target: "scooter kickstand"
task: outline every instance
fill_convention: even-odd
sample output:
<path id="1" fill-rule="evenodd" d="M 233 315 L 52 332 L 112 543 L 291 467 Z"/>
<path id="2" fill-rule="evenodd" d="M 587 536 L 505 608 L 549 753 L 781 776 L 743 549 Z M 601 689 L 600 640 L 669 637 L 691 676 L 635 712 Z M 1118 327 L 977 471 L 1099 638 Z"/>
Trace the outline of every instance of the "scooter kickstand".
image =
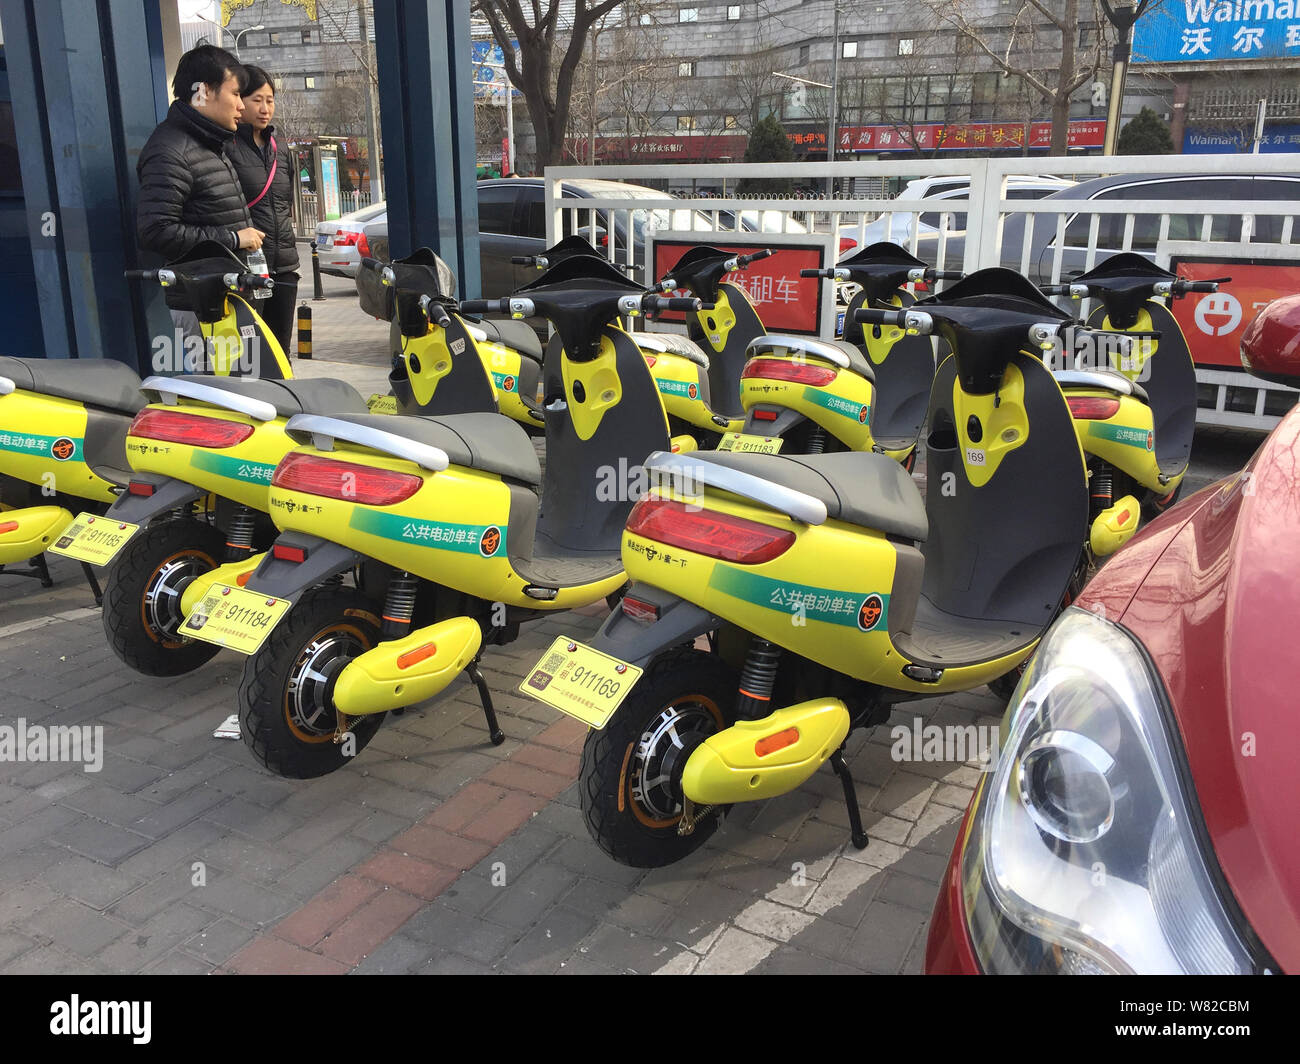
<path id="1" fill-rule="evenodd" d="M 95 575 L 90 565 L 85 562 L 81 562 L 82 567 L 93 594 L 96 607 L 102 607 L 102 591 Z"/>
<path id="2" fill-rule="evenodd" d="M 49 588 L 53 586 L 53 581 L 50 575 L 44 551 L 33 559 L 33 567 L 35 571 L 32 575 L 36 575 L 40 582 L 41 588 Z"/>
<path id="3" fill-rule="evenodd" d="M 842 785 L 849 818 L 852 842 L 855 848 L 861 850 L 868 846 L 869 839 L 863 828 L 859 806 L 856 798 L 855 785 L 843 757 L 843 745 L 829 759 L 832 767 L 839 777 Z"/>
<path id="4" fill-rule="evenodd" d="M 490 738 L 493 745 L 501 745 L 504 741 L 505 737 L 498 724 L 490 692 L 485 679 L 479 667 L 477 658 L 466 667 L 466 672 L 475 685 L 478 691 L 489 730 Z"/>

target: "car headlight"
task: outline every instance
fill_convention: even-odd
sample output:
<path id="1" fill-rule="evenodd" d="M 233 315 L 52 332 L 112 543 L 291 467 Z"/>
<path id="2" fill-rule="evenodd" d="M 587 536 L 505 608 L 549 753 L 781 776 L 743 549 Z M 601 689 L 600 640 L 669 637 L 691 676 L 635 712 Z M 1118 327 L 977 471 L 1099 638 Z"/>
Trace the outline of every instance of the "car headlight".
<path id="1" fill-rule="evenodd" d="M 1132 637 L 1117 626 L 1076 608 L 1067 611 L 1049 631 L 1021 682 L 1003 720 L 998 767 L 978 793 L 962 857 L 963 889 L 968 925 L 977 956 L 986 972 L 1124 973 L 1245 973 L 1253 970 L 1251 958 L 1228 917 L 1198 845 L 1161 708 L 1162 689 Z"/>

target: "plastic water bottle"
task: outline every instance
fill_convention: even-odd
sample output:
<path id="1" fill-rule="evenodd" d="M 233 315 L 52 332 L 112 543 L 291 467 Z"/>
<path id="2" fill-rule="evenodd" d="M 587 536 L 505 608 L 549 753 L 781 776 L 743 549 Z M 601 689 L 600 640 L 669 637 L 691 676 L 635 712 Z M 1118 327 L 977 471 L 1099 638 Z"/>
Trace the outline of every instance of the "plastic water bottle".
<path id="1" fill-rule="evenodd" d="M 266 257 L 261 247 L 249 252 L 248 261 L 249 272 L 269 279 L 269 268 Z M 271 288 L 258 288 L 253 293 L 254 299 L 265 299 L 271 296 Z"/>

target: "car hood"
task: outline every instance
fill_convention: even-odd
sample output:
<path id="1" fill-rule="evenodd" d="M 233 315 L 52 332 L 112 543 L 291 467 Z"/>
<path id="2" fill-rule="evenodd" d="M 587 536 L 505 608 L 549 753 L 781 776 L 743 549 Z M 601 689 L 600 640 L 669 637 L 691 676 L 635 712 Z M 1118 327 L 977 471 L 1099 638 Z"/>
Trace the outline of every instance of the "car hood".
<path id="1" fill-rule="evenodd" d="M 1211 844 L 1229 888 L 1256 934 L 1284 971 L 1300 972 L 1300 855 L 1295 824 L 1300 805 L 1300 716 L 1298 712 L 1300 597 L 1296 582 L 1300 559 L 1300 410 L 1298 406 L 1280 423 L 1243 471 L 1198 494 L 1199 505 L 1188 515 L 1189 505 L 1167 515 L 1173 524 L 1186 515 L 1118 620 L 1144 643 L 1168 693 Z M 1148 542 L 1165 536 L 1161 522 Z"/>

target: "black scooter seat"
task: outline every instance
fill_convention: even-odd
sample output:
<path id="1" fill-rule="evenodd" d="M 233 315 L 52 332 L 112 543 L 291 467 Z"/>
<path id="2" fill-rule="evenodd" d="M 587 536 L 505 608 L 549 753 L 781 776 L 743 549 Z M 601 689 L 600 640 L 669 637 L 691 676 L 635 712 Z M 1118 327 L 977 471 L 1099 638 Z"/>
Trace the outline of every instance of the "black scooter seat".
<path id="1" fill-rule="evenodd" d="M 272 404 L 278 415 L 287 418 L 301 413 L 332 414 L 366 413 L 367 408 L 365 401 L 356 389 L 344 381 L 326 378 L 312 379 L 271 380 L 245 377 L 226 377 L 201 374 L 188 374 L 177 378 Z"/>
<path id="2" fill-rule="evenodd" d="M 57 359 L 0 357 L 0 376 L 10 378 L 18 389 L 81 402 L 91 406 L 134 416 L 147 403 L 139 389 L 141 381 L 139 376 L 125 364 L 111 359 Z"/>
<path id="3" fill-rule="evenodd" d="M 540 463 L 530 438 L 518 424 L 504 415 L 487 411 L 439 416 L 348 414 L 336 415 L 337 420 L 381 430 L 444 451 L 453 464 L 495 473 L 535 487 L 542 483 Z"/>
<path id="4" fill-rule="evenodd" d="M 870 452 L 848 452 L 814 455 L 787 456 L 722 452 L 701 452 L 691 457 L 745 472 L 820 500 L 826 505 L 828 517 L 918 542 L 924 541 L 928 534 L 928 520 L 924 503 L 909 474 L 896 462 L 882 455 Z"/>
<path id="5" fill-rule="evenodd" d="M 524 322 L 505 319 L 483 319 L 476 324 L 488 335 L 489 340 L 499 342 L 510 348 L 539 362 L 543 359 L 542 347 L 535 331 Z"/>

